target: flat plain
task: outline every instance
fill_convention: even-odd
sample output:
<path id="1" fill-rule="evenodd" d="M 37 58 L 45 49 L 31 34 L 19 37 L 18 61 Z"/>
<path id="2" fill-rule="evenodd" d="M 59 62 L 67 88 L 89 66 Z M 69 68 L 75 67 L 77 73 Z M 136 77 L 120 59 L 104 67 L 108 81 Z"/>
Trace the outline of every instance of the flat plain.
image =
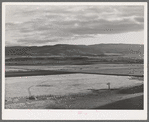
<path id="1" fill-rule="evenodd" d="M 58 44 L 60 45 L 48 46 L 43 46 L 39 47 L 35 46 L 31 47 L 6 47 L 5 72 L 5 108 L 8 109 L 109 109 L 143 109 L 144 85 L 144 74 L 143 53 L 144 45 L 118 44 L 110 44 L 88 45 L 90 46 L 82 45 L 72 45 Z M 114 106 L 112 108 L 108 106 Z"/>
<path id="2" fill-rule="evenodd" d="M 5 80 L 5 90 L 6 88 L 5 95 L 5 103 L 7 109 L 30 109 L 28 108 L 37 109 L 90 109 L 99 108 L 106 105 L 106 104 L 110 104 L 117 101 L 129 98 L 137 97 L 138 96 L 143 95 L 143 65 L 141 64 L 94 64 L 92 65 L 74 65 L 42 66 L 6 66 L 6 70 L 7 76 Z M 127 91 L 127 88 L 132 88 L 131 92 L 126 93 L 120 92 L 122 90 Z M 138 107 L 134 106 L 133 109 L 143 109 L 143 102 L 142 105 Z M 110 89 L 109 91 L 107 83 L 110 83 Z M 137 89 L 136 86 L 140 86 Z M 13 77 L 11 76 L 13 73 Z"/>

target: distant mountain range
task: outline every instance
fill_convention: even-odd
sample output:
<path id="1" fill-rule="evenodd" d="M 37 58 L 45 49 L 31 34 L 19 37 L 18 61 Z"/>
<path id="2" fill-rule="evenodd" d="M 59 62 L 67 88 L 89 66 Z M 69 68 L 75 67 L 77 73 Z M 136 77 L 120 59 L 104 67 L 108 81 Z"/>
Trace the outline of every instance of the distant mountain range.
<path id="1" fill-rule="evenodd" d="M 68 56 L 70 57 L 75 56 L 98 56 L 111 55 L 115 55 L 132 56 L 139 56 L 143 57 L 144 51 L 144 47 L 143 45 L 135 44 L 105 44 L 87 45 L 89 46 L 83 45 L 73 45 L 61 44 L 57 44 L 59 45 L 47 46 L 39 46 L 41 47 L 33 46 L 30 47 L 20 46 L 6 47 L 5 49 L 5 53 L 6 57 L 13 56 L 65 56 L 63 57 Z"/>

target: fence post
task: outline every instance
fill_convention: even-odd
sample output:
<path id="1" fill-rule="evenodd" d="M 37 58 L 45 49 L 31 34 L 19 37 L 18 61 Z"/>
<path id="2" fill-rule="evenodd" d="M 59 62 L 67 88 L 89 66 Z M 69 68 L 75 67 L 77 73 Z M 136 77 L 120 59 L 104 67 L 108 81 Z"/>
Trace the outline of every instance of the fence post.
<path id="1" fill-rule="evenodd" d="M 108 88 L 110 91 L 110 83 L 108 81 L 107 86 L 108 84 Z"/>

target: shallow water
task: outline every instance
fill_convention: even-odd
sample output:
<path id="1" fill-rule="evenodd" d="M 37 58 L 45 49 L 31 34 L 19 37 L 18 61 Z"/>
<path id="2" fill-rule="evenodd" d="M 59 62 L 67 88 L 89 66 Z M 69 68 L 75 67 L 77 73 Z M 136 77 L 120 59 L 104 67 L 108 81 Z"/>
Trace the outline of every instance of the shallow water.
<path id="1" fill-rule="evenodd" d="M 110 83 L 111 88 L 118 88 L 132 86 L 143 83 L 143 81 L 140 81 L 136 79 L 132 79 L 128 76 L 119 76 L 105 75 L 85 74 L 81 74 L 77 73 L 79 74 L 72 74 L 54 75 L 38 76 L 18 77 L 11 77 L 5 78 L 5 94 L 6 98 L 11 97 L 16 97 L 29 96 L 29 90 L 31 93 L 31 95 L 66 95 L 76 93 L 83 93 L 90 92 L 90 89 L 108 89 L 107 83 Z"/>

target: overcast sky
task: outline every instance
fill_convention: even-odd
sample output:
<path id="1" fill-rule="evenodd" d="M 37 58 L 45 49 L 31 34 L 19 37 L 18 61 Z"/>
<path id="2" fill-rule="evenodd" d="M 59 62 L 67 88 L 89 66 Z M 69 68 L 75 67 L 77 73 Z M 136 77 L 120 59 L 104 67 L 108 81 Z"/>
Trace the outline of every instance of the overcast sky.
<path id="1" fill-rule="evenodd" d="M 120 43 L 139 44 L 143 44 L 144 40 L 144 10 L 143 6 L 115 6 L 107 5 L 109 6 L 99 5 L 94 5 L 88 6 L 90 5 L 72 6 L 66 5 L 61 6 L 39 5 L 41 6 L 33 5 L 27 5 L 29 6 L 21 5 L 7 5 L 6 7 L 5 28 L 6 32 L 5 41 L 6 46 L 38 46 L 43 45 L 66 44 L 83 44 L 88 45 L 92 44 L 109 43 Z"/>

